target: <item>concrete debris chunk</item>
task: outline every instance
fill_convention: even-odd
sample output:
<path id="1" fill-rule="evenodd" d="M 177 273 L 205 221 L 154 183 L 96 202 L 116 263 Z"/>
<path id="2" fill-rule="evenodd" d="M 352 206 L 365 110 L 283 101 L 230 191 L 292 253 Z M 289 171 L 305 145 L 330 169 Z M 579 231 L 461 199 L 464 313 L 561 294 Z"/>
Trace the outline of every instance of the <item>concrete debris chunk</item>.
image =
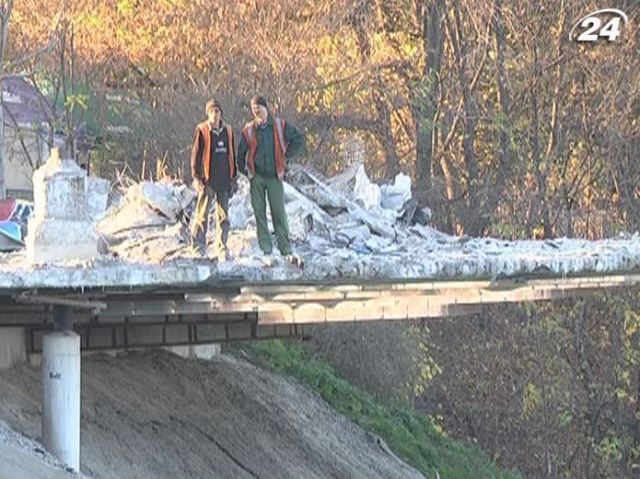
<path id="1" fill-rule="evenodd" d="M 98 256 L 98 237 L 94 229 L 94 224 L 90 218 L 87 198 L 86 173 L 71 159 L 61 157 L 58 148 L 52 148 L 50 156 L 45 164 L 36 170 L 33 175 L 34 191 L 34 213 L 29 221 L 26 242 L 27 262 L 32 265 L 61 262 L 69 259 L 80 260 L 89 260 Z"/>
<path id="2" fill-rule="evenodd" d="M 365 171 L 364 165 L 360 164 L 358 168 L 353 192 L 356 200 L 360 202 L 366 210 L 371 210 L 380 206 L 381 202 L 381 191 L 379 186 L 370 181 Z"/>
<path id="3" fill-rule="evenodd" d="M 351 225 L 339 228 L 335 235 L 337 241 L 347 246 L 354 244 L 365 244 L 368 239 L 372 236 L 368 226 L 361 224 L 359 225 Z"/>
<path id="4" fill-rule="evenodd" d="M 321 226 L 325 229 L 317 229 L 317 232 L 324 231 L 328 225 L 334 222 L 334 221 L 330 215 L 303 194 L 296 188 L 287 182 L 286 182 L 284 184 L 285 206 L 290 203 L 298 203 L 303 209 L 313 217 L 314 222 L 317 226 Z"/>
<path id="5" fill-rule="evenodd" d="M 244 229 L 248 227 L 253 217 L 253 213 L 251 205 L 251 201 L 249 191 L 250 185 L 248 179 L 242 175 L 238 179 L 238 189 L 229 201 L 229 213 L 230 229 Z M 215 222 L 212 222 L 212 227 L 215 228 Z"/>
<path id="6" fill-rule="evenodd" d="M 87 176 L 86 181 L 86 194 L 89 218 L 93 221 L 99 221 L 105 217 L 110 187 L 110 185 L 107 180 L 91 176 Z"/>
<path id="7" fill-rule="evenodd" d="M 144 181 L 138 185 L 134 185 L 131 195 L 139 195 L 141 200 L 146 202 L 149 206 L 158 212 L 172 222 L 177 220 L 188 205 L 192 202 L 195 197 L 195 192 L 190 188 L 183 184 L 175 185 L 170 183 Z M 135 191 L 135 186 L 139 187 L 140 191 Z"/>
<path id="8" fill-rule="evenodd" d="M 306 208 L 304 202 L 297 200 L 286 204 L 286 210 L 288 218 L 290 234 L 290 240 L 299 243 L 304 242 L 308 235 L 314 227 L 314 221 L 312 213 Z"/>
<path id="9" fill-rule="evenodd" d="M 395 178 L 392 184 L 383 185 L 380 187 L 381 199 L 381 206 L 386 209 L 400 211 L 407 201 L 411 199 L 411 181 L 410 177 L 400 172 Z"/>
<path id="10" fill-rule="evenodd" d="M 195 191 L 184 184 L 178 184 L 143 181 L 128 188 L 119 206 L 112 210 L 98 225 L 98 229 L 102 234 L 109 235 L 146 227 L 152 227 L 175 223 L 182 220 L 188 207 L 195 200 Z"/>

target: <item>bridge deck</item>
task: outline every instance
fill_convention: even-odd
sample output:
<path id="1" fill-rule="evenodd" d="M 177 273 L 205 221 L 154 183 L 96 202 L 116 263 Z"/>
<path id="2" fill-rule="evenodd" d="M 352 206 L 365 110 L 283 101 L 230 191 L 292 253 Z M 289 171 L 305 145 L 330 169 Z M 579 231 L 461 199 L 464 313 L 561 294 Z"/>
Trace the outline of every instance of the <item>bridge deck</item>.
<path id="1" fill-rule="evenodd" d="M 254 339 L 304 335 L 309 326 L 337 322 L 393 320 L 409 320 L 462 315 L 481 311 L 488 304 L 554 300 L 637 285 L 640 281 L 640 273 L 580 276 L 565 278 L 525 278 L 490 281 L 486 280 L 450 281 L 423 280 L 350 283 L 278 283 L 249 285 L 237 279 L 170 287 L 121 289 L 92 289 L 80 292 L 68 289 L 32 290 L 0 289 L 0 327 L 23 327 L 27 333 L 27 351 L 34 352 L 40 351 L 42 335 L 53 328 L 53 305 L 65 306 L 74 312 L 74 329 L 81 334 L 84 349 L 115 349 L 167 345 L 198 344 L 243 339 Z"/>

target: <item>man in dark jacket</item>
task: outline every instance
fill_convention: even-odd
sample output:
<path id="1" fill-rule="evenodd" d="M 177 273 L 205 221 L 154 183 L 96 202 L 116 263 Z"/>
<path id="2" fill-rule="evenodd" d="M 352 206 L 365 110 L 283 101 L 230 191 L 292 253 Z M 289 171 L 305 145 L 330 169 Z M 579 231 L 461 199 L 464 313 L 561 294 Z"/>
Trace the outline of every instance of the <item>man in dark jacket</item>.
<path id="1" fill-rule="evenodd" d="M 250 195 L 256 221 L 257 233 L 259 246 L 264 255 L 270 255 L 272 251 L 272 242 L 267 223 L 265 194 L 268 200 L 276 237 L 276 242 L 281 254 L 294 264 L 300 264 L 301 260 L 293 254 L 289 236 L 289 231 L 284 202 L 284 191 L 283 182 L 287 160 L 297 155 L 304 147 L 304 137 L 298 129 L 281 119 L 272 115 L 269 111 L 264 97 L 257 95 L 251 99 L 251 108 L 255 119 L 244 126 L 238 150 L 238 165 L 240 170 L 250 178 Z"/>
<path id="2" fill-rule="evenodd" d="M 191 169 L 194 185 L 198 194 L 194 215 L 191 234 L 192 244 L 202 256 L 206 256 L 206 237 L 208 226 L 208 220 L 211 204 L 215 199 L 216 207 L 216 248 L 219 261 L 226 261 L 229 257 L 227 246 L 227 242 L 229 230 L 228 209 L 230 193 L 236 182 L 236 171 L 235 148 L 232 128 L 222 121 L 222 108 L 216 100 L 208 100 L 205 108 L 207 119 L 196 126 L 191 156 Z"/>

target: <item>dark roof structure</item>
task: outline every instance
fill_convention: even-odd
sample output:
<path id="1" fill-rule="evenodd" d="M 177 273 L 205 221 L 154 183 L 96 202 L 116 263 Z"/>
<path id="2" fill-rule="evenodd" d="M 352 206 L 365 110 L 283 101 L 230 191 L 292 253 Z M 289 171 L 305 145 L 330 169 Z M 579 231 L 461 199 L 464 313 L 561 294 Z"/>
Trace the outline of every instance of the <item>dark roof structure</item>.
<path id="1" fill-rule="evenodd" d="M 56 112 L 50 103 L 40 91 L 23 76 L 15 75 L 6 76 L 1 79 L 2 85 L 4 112 L 4 124 L 11 127 L 23 126 L 38 125 L 49 121 L 56 116 Z"/>

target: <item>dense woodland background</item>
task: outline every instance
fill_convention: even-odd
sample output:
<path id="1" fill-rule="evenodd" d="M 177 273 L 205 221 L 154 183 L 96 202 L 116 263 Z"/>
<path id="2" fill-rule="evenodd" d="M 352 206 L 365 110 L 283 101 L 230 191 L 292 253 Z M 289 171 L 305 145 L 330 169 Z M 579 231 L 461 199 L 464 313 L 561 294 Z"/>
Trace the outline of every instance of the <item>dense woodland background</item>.
<path id="1" fill-rule="evenodd" d="M 93 171 L 112 178 L 120 171 L 143 179 L 154 175 L 156 162 L 164 160 L 172 174 L 185 179 L 194 125 L 204 117 L 204 101 L 213 95 L 223 103 L 225 119 L 237 128 L 250 119 L 249 99 L 255 92 L 265 94 L 274 109 L 307 132 L 308 155 L 300 160 L 330 174 L 339 171 L 349 160 L 349 145 L 358 140 L 365 146 L 367 172 L 375 179 L 391 179 L 398 171 L 412 175 L 415 196 L 434 211 L 433 226 L 449 233 L 522 239 L 567 236 L 598 238 L 640 229 L 640 1 L 613 0 L 607 5 L 581 0 L 528 1 L 524 0 L 205 0 L 1 0 L 0 53 L 2 74 L 26 74 L 64 113 L 50 127 L 91 145 Z M 331 360 L 345 375 L 389 401 L 412 400 L 416 407 L 436 416 L 448 433 L 475 441 L 501 463 L 531 477 L 640 477 L 640 322 L 637 291 L 541 306 L 496 307 L 472 318 L 434 321 L 411 327 L 390 324 L 366 329 L 345 327 L 320 331 L 312 343 L 316 351 Z M 569 40 L 569 29 L 585 14 L 603 7 L 622 9 L 630 18 L 617 41 L 580 45 Z"/>

